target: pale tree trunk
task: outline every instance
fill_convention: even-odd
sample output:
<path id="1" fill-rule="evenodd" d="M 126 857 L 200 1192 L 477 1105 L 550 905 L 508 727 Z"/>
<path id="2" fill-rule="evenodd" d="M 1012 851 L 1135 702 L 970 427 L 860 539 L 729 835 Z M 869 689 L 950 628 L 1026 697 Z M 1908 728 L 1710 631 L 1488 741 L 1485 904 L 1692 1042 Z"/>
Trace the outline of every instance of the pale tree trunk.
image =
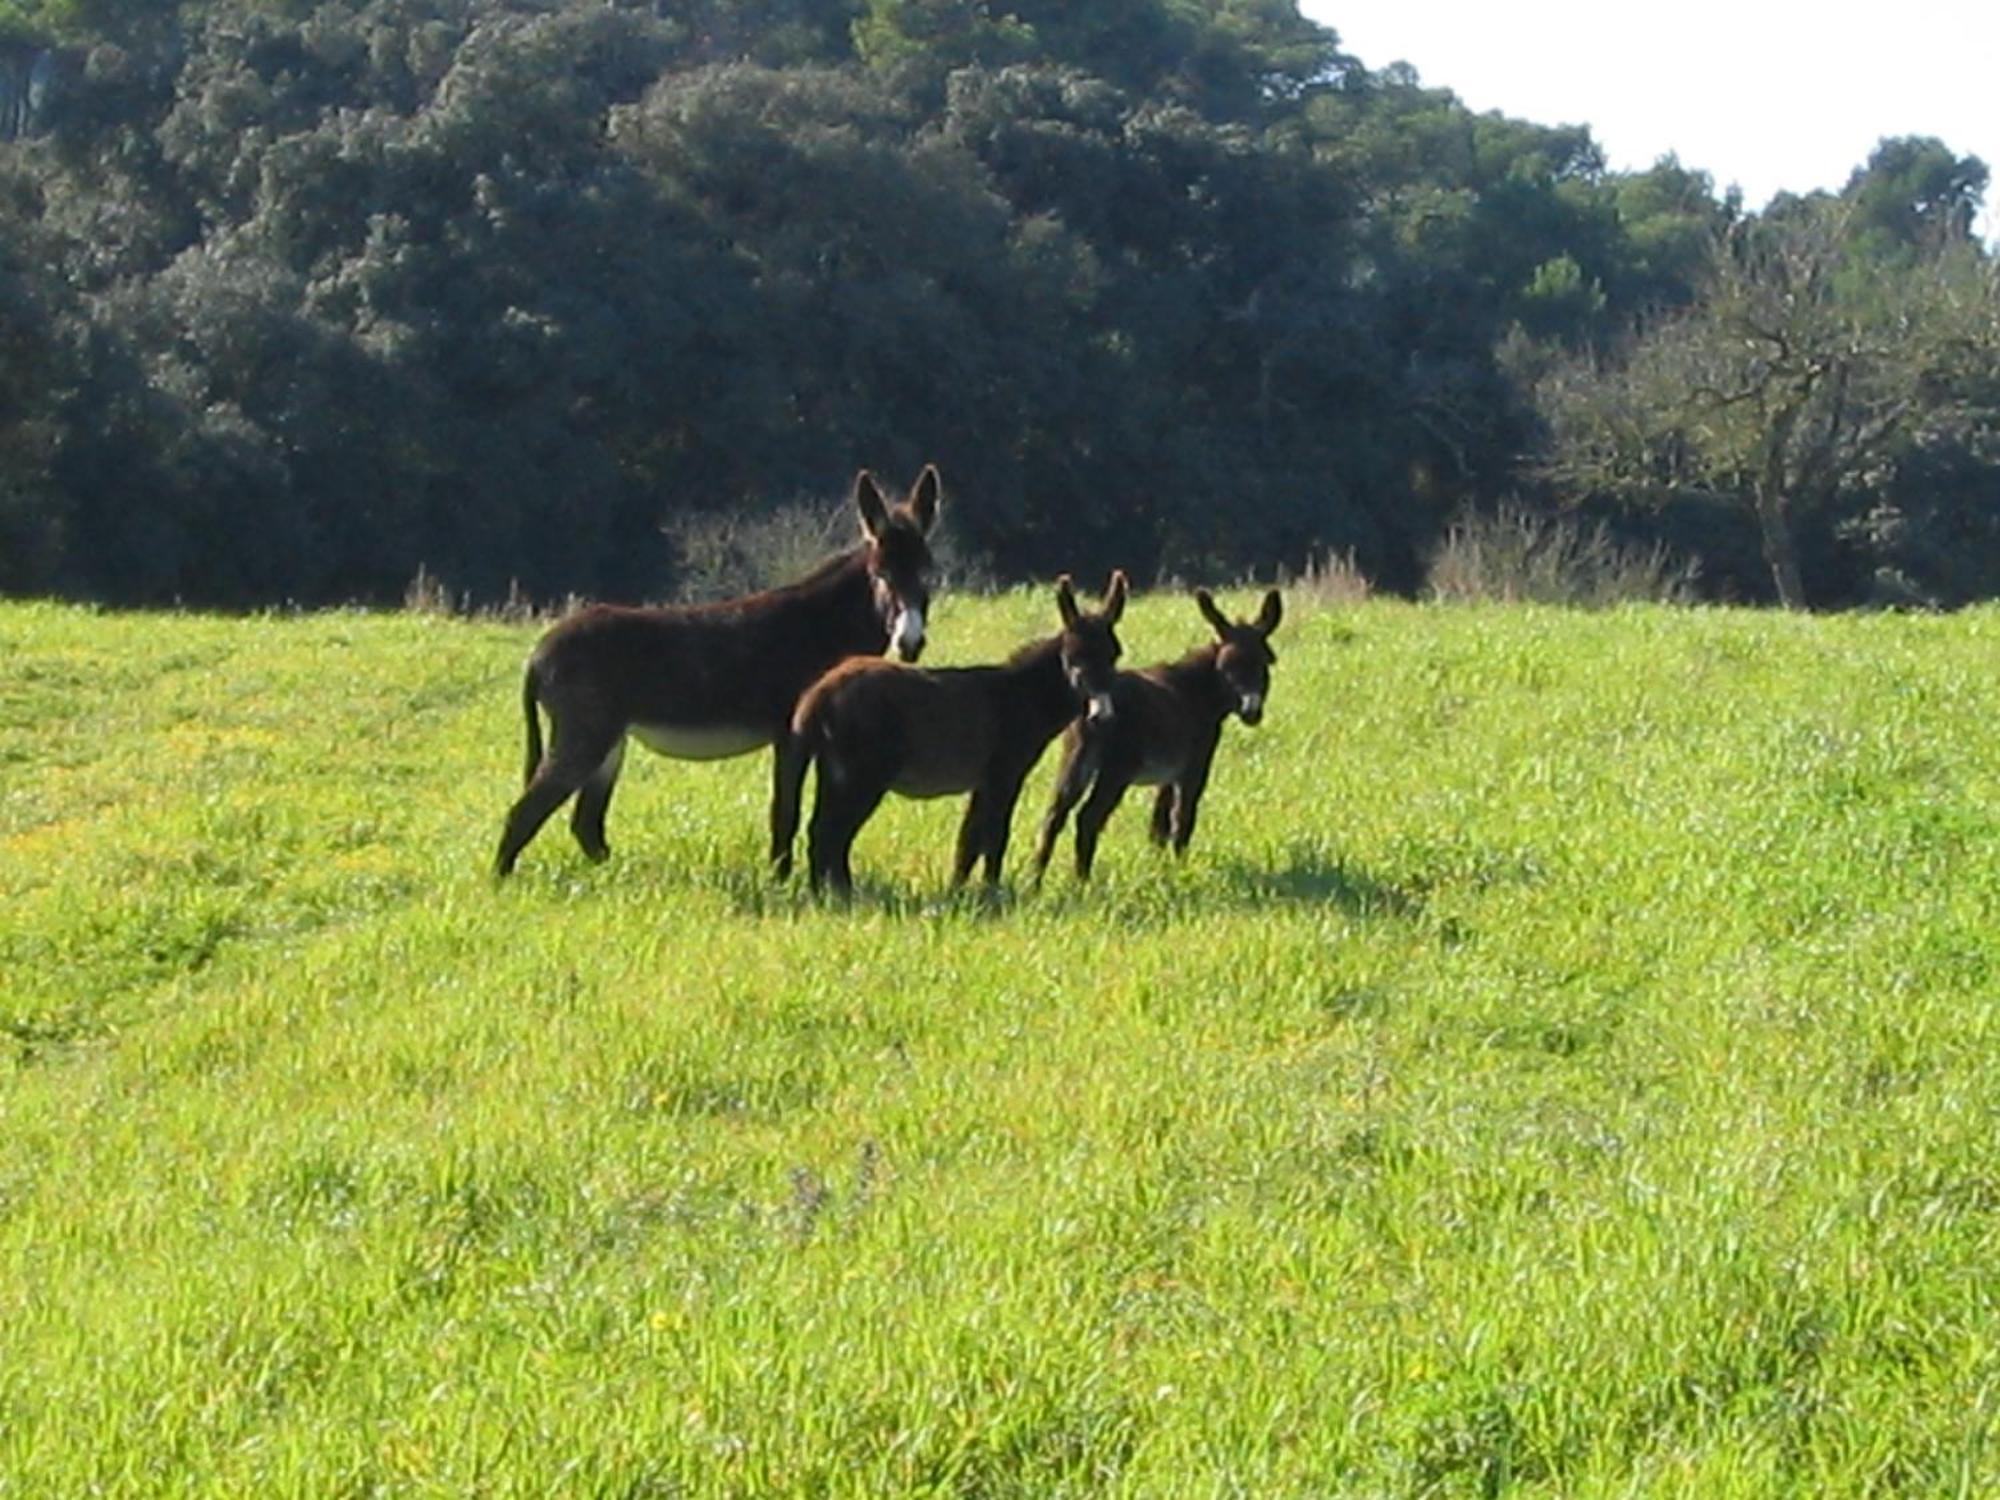
<path id="1" fill-rule="evenodd" d="M 1753 490 L 1752 501 L 1759 526 L 1764 558 L 1772 573 L 1781 606 L 1789 610 L 1805 610 L 1806 599 L 1794 536 L 1789 520 L 1787 498 L 1791 491 L 1787 470 L 1787 454 L 1793 434 L 1811 394 L 1813 380 L 1802 382 L 1793 402 L 1775 414 L 1765 439 L 1760 477 Z"/>
<path id="2" fill-rule="evenodd" d="M 1771 570 L 1781 606 L 1791 610 L 1804 610 L 1807 604 L 1796 546 L 1782 497 L 1760 492 L 1755 499 L 1754 506 L 1759 526 L 1764 559 Z"/>

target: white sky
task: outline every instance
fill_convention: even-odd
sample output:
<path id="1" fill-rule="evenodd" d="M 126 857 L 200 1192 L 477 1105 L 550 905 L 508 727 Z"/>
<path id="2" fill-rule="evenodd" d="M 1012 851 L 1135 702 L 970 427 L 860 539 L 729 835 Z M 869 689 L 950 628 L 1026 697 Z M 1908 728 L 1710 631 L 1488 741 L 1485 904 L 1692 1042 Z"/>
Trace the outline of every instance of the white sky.
<path id="1" fill-rule="evenodd" d="M 1302 0 L 1301 11 L 1338 32 L 1344 50 L 1375 70 L 1400 59 L 1415 66 L 1426 86 L 1450 88 L 1470 107 L 1550 124 L 1587 123 L 1614 169 L 1645 168 L 1667 152 L 1713 177 L 1718 191 L 1739 184 L 1747 206 L 1758 210 L 1775 192 L 1838 188 L 1884 136 L 1935 135 L 1960 155 L 1978 155 L 2000 178 L 2000 0 L 1906 0 L 1867 6 L 1835 0 L 1685 0 L 1671 7 L 1602 0 L 1538 0 L 1517 7 L 1485 0 Z M 1989 186 L 1982 230 L 1994 234 L 2000 185 Z"/>

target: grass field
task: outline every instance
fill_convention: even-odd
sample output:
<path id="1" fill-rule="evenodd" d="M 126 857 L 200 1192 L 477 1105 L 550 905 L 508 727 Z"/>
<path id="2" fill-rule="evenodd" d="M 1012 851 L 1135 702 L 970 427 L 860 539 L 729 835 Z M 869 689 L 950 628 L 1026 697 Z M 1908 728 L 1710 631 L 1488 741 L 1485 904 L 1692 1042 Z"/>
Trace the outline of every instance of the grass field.
<path id="1" fill-rule="evenodd" d="M 612 862 L 589 867 L 555 822 L 502 888 L 485 871 L 519 772 L 521 627 L 363 614 L 232 620 L 0 606 L 0 1496 L 145 1495 L 1353 1495 L 1993 1495 L 2000 1473 L 2000 616 L 1801 618 L 1723 611 L 1367 607 L 1317 612 L 1294 601 L 1263 729 L 1229 728 L 1190 859 L 1155 858 L 1137 795 L 1113 823 L 1091 888 L 1060 873 L 993 903 L 943 893 L 955 804 L 892 803 L 860 837 L 856 907 L 827 910 L 759 875 L 766 758 L 699 767 L 634 756 L 611 813 Z M 1046 591 L 940 604 L 935 658 L 987 659 L 1053 620 Z M 1130 661 L 1176 654 L 1203 634 L 1191 603 L 1148 596 L 1122 627 Z M 1016 818 L 1017 869 L 1048 791 L 1045 761 Z"/>

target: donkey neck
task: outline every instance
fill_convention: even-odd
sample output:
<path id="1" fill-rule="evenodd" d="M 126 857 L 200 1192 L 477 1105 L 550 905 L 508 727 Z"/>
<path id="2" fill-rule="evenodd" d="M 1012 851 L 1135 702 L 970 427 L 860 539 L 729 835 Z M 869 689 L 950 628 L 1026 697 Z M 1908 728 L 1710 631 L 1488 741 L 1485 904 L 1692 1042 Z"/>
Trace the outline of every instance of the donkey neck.
<path id="1" fill-rule="evenodd" d="M 829 657 L 879 654 L 888 646 L 888 633 L 875 603 L 873 586 L 867 572 L 865 548 L 857 547 L 826 559 L 803 578 L 752 597 L 772 611 L 781 610 L 810 627 L 814 639 Z"/>
<path id="2" fill-rule="evenodd" d="M 1169 687 L 1193 707 L 1203 719 L 1219 723 L 1229 715 L 1235 701 L 1219 669 L 1220 645 L 1211 644 L 1194 650 L 1184 657 L 1159 669 L 1158 675 Z"/>
<path id="3" fill-rule="evenodd" d="M 997 689 L 1006 699 L 1009 707 L 1024 724 L 1031 724 L 1050 737 L 1078 714 L 1080 706 L 1063 669 L 1059 637 L 1049 637 L 1018 649 L 1001 667 L 994 678 Z"/>

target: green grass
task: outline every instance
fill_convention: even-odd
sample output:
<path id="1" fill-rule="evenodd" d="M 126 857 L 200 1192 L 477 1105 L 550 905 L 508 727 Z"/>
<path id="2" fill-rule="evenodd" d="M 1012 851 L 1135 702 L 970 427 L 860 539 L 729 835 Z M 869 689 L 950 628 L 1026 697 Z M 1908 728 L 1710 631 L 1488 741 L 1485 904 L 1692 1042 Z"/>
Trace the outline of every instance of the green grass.
<path id="1" fill-rule="evenodd" d="M 1087 891 L 1066 873 L 992 903 L 943 891 L 956 805 L 890 803 L 859 839 L 855 909 L 827 910 L 759 875 L 767 763 L 628 760 L 605 867 L 588 866 L 555 821 L 500 888 L 485 873 L 518 773 L 520 628 L 357 614 L 238 621 L 0 606 L 0 1495 L 1987 1495 L 2000 1489 L 2000 614 L 1807 619 L 1722 611 L 1367 608 L 1320 613 L 1293 602 L 1264 728 L 1229 727 L 1192 855 L 1178 868 L 1148 848 L 1138 793 L 1114 821 Z M 1046 591 L 941 604 L 938 659 L 980 660 L 1051 624 Z M 1130 660 L 1158 660 L 1201 637 L 1191 603 L 1144 598 L 1122 627 Z M 1016 816 L 1017 870 L 1048 792 L 1045 761 Z"/>

